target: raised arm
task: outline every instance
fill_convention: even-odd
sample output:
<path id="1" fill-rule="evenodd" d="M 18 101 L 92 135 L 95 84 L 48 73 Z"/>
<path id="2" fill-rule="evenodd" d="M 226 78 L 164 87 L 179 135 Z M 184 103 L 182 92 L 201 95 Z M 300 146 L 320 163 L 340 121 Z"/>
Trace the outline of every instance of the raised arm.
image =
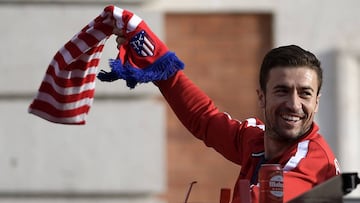
<path id="1" fill-rule="evenodd" d="M 184 126 L 196 137 L 204 141 L 207 146 L 212 147 L 228 159 L 236 163 L 240 163 L 239 149 L 238 147 L 239 141 L 238 132 L 240 124 L 238 121 L 232 119 L 226 114 L 220 112 L 207 95 L 191 82 L 183 72 L 184 64 L 177 57 L 174 53 L 169 51 L 166 45 L 156 36 L 142 19 L 129 11 L 116 8 L 117 13 L 114 18 L 114 26 L 113 33 L 117 36 L 116 41 L 118 45 L 119 53 L 117 59 L 111 60 L 110 64 L 111 68 L 110 72 L 103 71 L 98 74 L 98 78 L 103 81 L 111 82 L 120 79 L 126 80 L 127 84 L 130 88 L 134 88 L 138 83 L 153 82 L 157 85 L 172 109 Z"/>
<path id="2" fill-rule="evenodd" d="M 233 162 L 240 164 L 241 151 L 238 146 L 241 141 L 239 130 L 241 125 L 238 121 L 232 119 L 227 114 L 220 112 L 211 99 L 188 78 L 182 71 L 178 71 L 174 76 L 166 80 L 158 81 L 155 83 L 159 88 L 162 94 L 182 124 L 196 137 L 204 141 L 207 146 L 212 147 L 226 158 Z"/>

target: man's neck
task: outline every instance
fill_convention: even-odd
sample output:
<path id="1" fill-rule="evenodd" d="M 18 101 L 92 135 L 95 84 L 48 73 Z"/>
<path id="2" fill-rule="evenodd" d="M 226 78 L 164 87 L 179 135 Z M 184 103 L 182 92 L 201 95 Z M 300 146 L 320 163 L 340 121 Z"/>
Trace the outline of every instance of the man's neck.
<path id="1" fill-rule="evenodd" d="M 282 140 L 280 140 L 270 136 L 265 135 L 264 140 L 265 154 L 265 158 L 266 160 L 270 160 L 277 157 L 281 156 L 288 148 L 292 143 L 293 142 Z"/>

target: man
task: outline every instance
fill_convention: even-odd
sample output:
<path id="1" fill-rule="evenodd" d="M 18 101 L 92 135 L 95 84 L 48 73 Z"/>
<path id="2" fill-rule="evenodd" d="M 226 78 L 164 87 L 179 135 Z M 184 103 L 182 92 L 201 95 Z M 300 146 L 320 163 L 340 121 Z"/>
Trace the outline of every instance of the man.
<path id="1" fill-rule="evenodd" d="M 241 121 L 233 119 L 227 114 L 219 111 L 210 98 L 188 79 L 184 72 L 180 70 L 166 80 L 159 80 L 154 82 L 174 112 L 185 127 L 196 137 L 200 139 L 209 147 L 213 148 L 229 160 L 241 166 L 241 170 L 234 191 L 232 203 L 239 202 L 238 184 L 240 179 L 248 179 L 251 184 L 252 202 L 258 202 L 259 187 L 257 175 L 261 164 L 280 164 L 284 171 L 284 198 L 285 202 L 299 195 L 330 178 L 340 173 L 336 158 L 323 137 L 318 133 L 319 128 L 314 121 L 315 114 L 318 110 L 322 80 L 322 71 L 319 60 L 311 53 L 295 45 L 290 45 L 272 49 L 264 58 L 260 71 L 260 88 L 257 92 L 260 106 L 264 114 L 264 123 L 257 118 L 251 118 Z M 118 36 L 117 41 L 119 49 L 126 40 L 121 30 L 115 29 L 113 33 Z"/>
<path id="2" fill-rule="evenodd" d="M 257 92 L 260 106 L 263 110 L 264 116 L 264 123 L 255 117 L 240 121 L 233 119 L 227 114 L 219 111 L 210 98 L 189 80 L 182 70 L 184 65 L 156 36 L 149 28 L 143 20 L 129 11 L 110 5 L 104 9 L 103 13 L 90 23 L 58 52 L 50 65 L 35 102 L 30 106 L 30 112 L 57 123 L 76 124 L 84 124 L 83 116 L 87 113 L 92 100 L 93 92 L 93 74 L 99 60 L 98 56 L 102 49 L 104 40 L 112 34 L 118 35 L 117 40 L 119 51 L 118 59 L 110 60 L 111 72 L 102 71 L 98 74 L 98 78 L 103 81 L 114 81 L 118 79 L 125 79 L 129 88 L 134 88 L 138 83 L 151 82 L 157 85 L 166 100 L 185 127 L 195 136 L 200 139 L 209 147 L 213 148 L 229 160 L 241 166 L 241 170 L 234 190 L 233 203 L 239 202 L 239 179 L 248 179 L 251 183 L 252 202 L 258 202 L 258 195 L 259 191 L 257 174 L 262 163 L 280 164 L 284 171 L 284 201 L 287 201 L 340 173 L 338 165 L 333 153 L 324 139 L 318 132 L 319 128 L 314 121 L 314 116 L 318 109 L 322 82 L 322 72 L 319 60 L 311 53 L 295 45 L 279 47 L 272 50 L 265 56 L 260 71 L 260 88 Z"/>

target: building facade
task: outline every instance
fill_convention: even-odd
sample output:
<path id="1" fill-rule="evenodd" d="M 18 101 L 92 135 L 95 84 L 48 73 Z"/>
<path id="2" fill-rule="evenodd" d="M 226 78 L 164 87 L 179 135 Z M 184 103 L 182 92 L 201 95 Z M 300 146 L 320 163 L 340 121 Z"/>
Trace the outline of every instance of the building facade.
<path id="1" fill-rule="evenodd" d="M 234 117 L 241 119 L 251 116 L 261 116 L 256 102 L 257 72 L 263 55 L 272 47 L 288 44 L 298 44 L 319 56 L 324 68 L 324 85 L 319 112 L 316 119 L 321 127 L 321 132 L 333 147 L 344 172 L 360 171 L 359 153 L 360 109 L 360 39 L 359 2 L 355 0 L 335 1 L 307 1 L 295 2 L 282 0 L 272 1 L 258 0 L 254 1 L 216 0 L 206 1 L 150 0 L 122 1 L 68 0 L 0 0 L 1 41 L 0 68 L 1 72 L 0 91 L 1 126 L 0 131 L 0 202 L 113 202 L 183 202 L 191 181 L 196 181 L 188 202 L 217 202 L 221 188 L 232 188 L 239 172 L 239 167 L 229 162 L 194 138 L 184 129 L 163 100 L 155 86 L 148 84 L 139 85 L 133 90 L 129 90 L 123 81 L 104 83 L 97 81 L 95 97 L 86 126 L 68 126 L 50 123 L 27 113 L 27 108 L 35 95 L 49 62 L 59 48 L 84 26 L 100 13 L 105 5 L 112 4 L 133 11 L 145 20 L 153 30 L 186 64 L 185 71 L 215 102 L 221 110 L 228 112 Z M 116 56 L 117 52 L 114 38 L 110 38 L 106 44 L 99 69 L 108 69 L 107 60 Z M 349 197 L 360 197 L 358 188 Z"/>

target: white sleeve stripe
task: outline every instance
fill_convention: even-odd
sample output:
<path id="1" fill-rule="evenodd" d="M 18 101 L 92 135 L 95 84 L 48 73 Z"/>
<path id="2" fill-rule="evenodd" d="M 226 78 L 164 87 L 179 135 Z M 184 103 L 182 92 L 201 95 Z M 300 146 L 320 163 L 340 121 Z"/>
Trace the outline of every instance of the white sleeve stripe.
<path id="1" fill-rule="evenodd" d="M 262 124 L 262 125 L 257 124 L 257 122 L 256 118 L 249 118 L 245 120 L 247 121 L 247 127 L 256 127 L 264 131 L 265 129 L 265 125 Z M 242 122 L 236 119 L 233 119 L 230 114 L 226 113 L 228 112 L 223 112 L 223 114 L 225 114 L 228 118 L 228 119 L 237 121 L 238 122 L 241 124 Z"/>
<path id="2" fill-rule="evenodd" d="M 230 114 L 226 113 L 228 112 L 224 112 L 222 113 L 228 117 L 228 119 L 236 121 L 240 124 L 242 123 L 242 122 L 236 119 L 233 119 Z"/>
<path id="3" fill-rule="evenodd" d="M 265 130 L 265 125 L 258 125 L 255 118 L 249 118 L 245 120 L 248 122 L 248 126 L 247 124 L 248 128 L 249 126 L 254 127 L 261 128 L 259 129 Z"/>
<path id="4" fill-rule="evenodd" d="M 299 162 L 307 155 L 309 143 L 309 140 L 307 140 L 300 142 L 298 145 L 296 154 L 290 158 L 288 162 L 285 164 L 284 169 L 283 167 L 284 172 L 289 171 L 293 169 L 298 166 Z"/>

